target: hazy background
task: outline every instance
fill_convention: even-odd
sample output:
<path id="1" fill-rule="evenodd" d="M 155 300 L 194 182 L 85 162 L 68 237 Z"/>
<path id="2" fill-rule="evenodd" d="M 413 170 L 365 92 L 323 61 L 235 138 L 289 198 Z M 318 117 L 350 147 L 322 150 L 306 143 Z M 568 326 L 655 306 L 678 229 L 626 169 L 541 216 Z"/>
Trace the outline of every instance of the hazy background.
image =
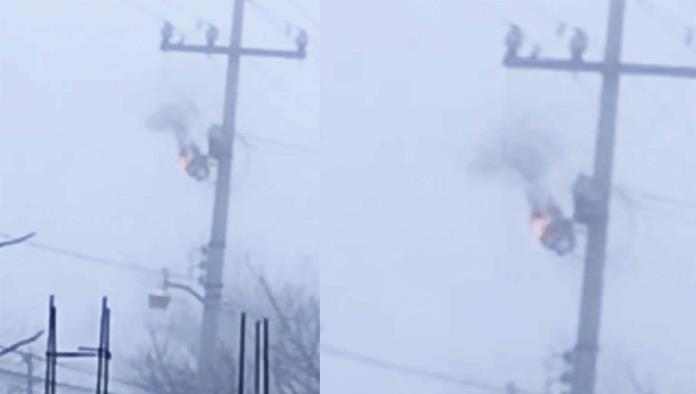
<path id="1" fill-rule="evenodd" d="M 548 185 L 567 206 L 570 186 L 579 172 L 590 171 L 597 118 L 599 84 L 596 76 L 503 69 L 501 64 L 507 23 L 514 21 L 530 36 L 523 53 L 529 53 L 535 40 L 547 56 L 568 57 L 567 36 L 558 38 L 555 31 L 560 22 L 586 29 L 591 40 L 587 58 L 596 59 L 603 54 L 607 1 L 322 1 L 323 46 L 322 81 L 322 299 L 323 343 L 339 344 L 354 351 L 394 362 L 502 386 L 508 381 L 539 392 L 546 376 L 544 364 L 552 354 L 574 346 L 581 271 L 580 256 L 559 259 L 532 240 L 528 219 L 529 212 L 522 185 L 511 171 L 493 166 L 502 137 L 550 148 Z M 696 282 L 689 245 L 695 211 L 647 200 L 646 192 L 686 199 L 696 199 L 696 186 L 688 180 L 695 163 L 691 81 L 650 78 L 624 78 L 621 89 L 615 179 L 625 193 L 613 202 L 599 381 L 599 393 L 632 393 L 627 367 L 631 363 L 640 381 L 653 382 L 659 393 L 684 393 L 696 390 L 693 302 Z M 695 53 L 681 42 L 696 5 L 687 1 L 628 1 L 624 60 L 696 65 Z M 324 354 L 323 387 L 327 393 L 473 393 L 486 391 L 390 372 Z"/>
<path id="2" fill-rule="evenodd" d="M 545 55 L 567 57 L 567 36 L 555 35 L 560 22 L 585 28 L 590 37 L 589 59 L 602 55 L 607 5 L 605 1 L 368 1 L 257 1 L 263 8 L 247 6 L 245 43 L 292 49 L 292 40 L 283 33 L 286 20 L 310 31 L 310 58 L 305 61 L 245 60 L 242 70 L 238 129 L 244 133 L 300 145 L 300 150 L 248 137 L 249 146 L 239 143 L 235 165 L 227 287 L 244 286 L 250 280 L 239 260 L 247 252 L 276 279 L 304 283 L 322 294 L 323 344 L 363 355 L 500 387 L 509 381 L 539 392 L 546 379 L 561 372 L 544 368 L 551 355 L 574 346 L 582 253 L 561 260 L 540 247 L 530 234 L 528 206 L 521 181 L 498 160 L 501 141 L 510 139 L 525 146 L 541 146 L 548 160 L 546 185 L 565 206 L 569 203 L 568 188 L 579 172 L 589 172 L 597 121 L 598 79 L 594 76 L 503 69 L 503 39 L 509 22 L 518 22 L 530 40 L 524 51 L 539 43 Z M 208 240 L 212 187 L 189 179 L 178 166 L 175 138 L 146 129 L 144 119 L 163 105 L 181 98 L 193 100 L 201 111 L 191 126 L 198 141 L 221 114 L 224 59 L 159 52 L 159 28 L 166 17 L 186 34 L 188 42 L 201 41 L 205 30 L 196 30 L 199 19 L 214 21 L 227 39 L 231 1 L 143 0 L 6 1 L 0 9 L 0 115 L 3 153 L 0 157 L 0 232 L 15 234 L 37 230 L 39 242 L 149 267 L 150 273 L 111 267 L 23 247 L 3 249 L 0 260 L 0 345 L 45 327 L 48 294 L 58 295 L 61 345 L 69 349 L 96 340 L 99 296 L 108 294 L 114 312 L 113 345 L 120 354 L 131 354 L 144 339 L 146 322 L 163 317 L 147 310 L 146 295 L 161 282 L 157 270 L 164 266 L 186 273 L 190 250 Z M 628 365 L 662 394 L 696 391 L 693 303 L 696 281 L 690 248 L 695 209 L 650 197 L 655 194 L 681 200 L 696 200 L 696 185 L 687 178 L 694 162 L 693 81 L 630 77 L 622 81 L 615 176 L 617 192 L 613 205 L 600 364 L 599 393 L 630 393 Z M 696 63 L 695 51 L 681 42 L 696 6 L 688 1 L 628 0 L 624 60 L 688 65 Z M 409 374 L 396 373 L 327 353 L 322 358 L 322 388 L 328 393 L 437 393 L 486 392 Z M 117 372 L 126 360 L 115 357 Z"/>
<path id="3" fill-rule="evenodd" d="M 145 127 L 145 119 L 163 105 L 183 99 L 195 102 L 201 114 L 192 120 L 192 135 L 203 146 L 209 125 L 221 121 L 226 59 L 186 54 L 165 54 L 159 51 L 160 29 L 166 17 L 186 36 L 189 43 L 204 43 L 205 29 L 197 30 L 199 20 L 211 21 L 221 29 L 220 42 L 228 42 L 232 1 L 136 0 L 104 0 L 16 1 L 3 1 L 0 12 L 0 133 L 2 137 L 0 161 L 0 233 L 19 234 L 36 230 L 38 242 L 152 268 L 152 274 L 116 268 L 24 247 L 5 248 L 0 255 L 0 344 L 8 344 L 47 326 L 48 294 L 57 295 L 60 347 L 68 349 L 97 342 L 100 296 L 108 295 L 113 311 L 112 344 L 116 352 L 114 377 L 122 376 L 127 356 L 146 341 L 146 322 L 166 317 L 147 310 L 147 294 L 161 284 L 160 268 L 166 266 L 177 272 L 188 272 L 190 251 L 208 242 L 212 208 L 213 184 L 193 181 L 179 166 L 176 139 L 171 135 L 153 132 Z M 294 40 L 283 32 L 286 20 L 307 29 L 311 38 L 307 61 L 248 59 L 242 63 L 238 129 L 248 135 L 247 144 L 237 144 L 230 218 L 230 237 L 226 281 L 227 288 L 256 285 L 239 260 L 246 253 L 275 280 L 302 284 L 318 292 L 319 155 L 319 62 L 318 1 L 298 0 L 293 4 L 258 0 L 258 7 L 247 4 L 244 42 L 248 45 L 294 50 Z M 42 352 L 46 343 L 43 339 L 33 349 Z M 67 372 L 60 372 L 66 380 L 77 380 Z M 299 146 L 289 148 L 266 139 Z"/>

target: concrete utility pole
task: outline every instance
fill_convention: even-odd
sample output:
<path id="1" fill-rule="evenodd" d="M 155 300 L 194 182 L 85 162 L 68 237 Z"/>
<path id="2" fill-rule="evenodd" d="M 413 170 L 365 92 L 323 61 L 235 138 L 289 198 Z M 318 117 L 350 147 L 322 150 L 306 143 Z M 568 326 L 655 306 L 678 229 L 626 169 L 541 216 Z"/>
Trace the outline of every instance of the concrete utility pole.
<path id="1" fill-rule="evenodd" d="M 218 54 L 227 56 L 228 61 L 224 108 L 224 116 L 221 133 L 216 142 L 214 157 L 219 161 L 213 211 L 211 238 L 208 247 L 208 258 L 204 267 L 206 274 L 204 283 L 205 299 L 200 342 L 198 371 L 202 392 L 208 391 L 207 386 L 211 379 L 218 339 L 218 329 L 222 297 L 225 246 L 227 234 L 227 225 L 229 206 L 231 176 L 235 134 L 235 123 L 237 110 L 240 61 L 242 56 L 302 59 L 306 58 L 307 34 L 301 30 L 296 39 L 297 49 L 292 51 L 251 48 L 242 48 L 242 38 L 245 0 L 234 0 L 230 43 L 227 47 L 214 45 L 218 34 L 216 27 L 210 26 L 207 35 L 207 45 L 188 45 L 183 43 L 171 43 L 174 27 L 168 23 L 163 28 L 161 49 L 165 51 L 186 52 L 209 55 Z"/>
<path id="2" fill-rule="evenodd" d="M 602 85 L 598 131 L 597 135 L 592 183 L 598 198 L 591 208 L 592 214 L 591 220 L 587 220 L 588 232 L 577 338 L 577 342 L 572 356 L 573 370 L 570 380 L 573 394 L 594 394 L 595 388 L 598 344 L 602 307 L 603 277 L 606 255 L 607 236 L 616 122 L 619 94 L 620 78 L 622 74 L 696 78 L 696 68 L 643 64 L 621 63 L 621 53 L 625 5 L 625 0 L 609 0 L 609 11 L 606 43 L 604 60 L 600 62 L 587 62 L 582 58 L 587 44 L 587 37 L 583 31 L 577 30 L 571 41 L 571 59 L 550 59 L 534 57 L 519 57 L 518 52 L 522 42 L 522 31 L 517 25 L 512 26 L 507 38 L 507 52 L 504 59 L 504 65 L 509 68 L 528 69 L 536 69 L 571 72 L 596 72 L 602 76 Z"/>

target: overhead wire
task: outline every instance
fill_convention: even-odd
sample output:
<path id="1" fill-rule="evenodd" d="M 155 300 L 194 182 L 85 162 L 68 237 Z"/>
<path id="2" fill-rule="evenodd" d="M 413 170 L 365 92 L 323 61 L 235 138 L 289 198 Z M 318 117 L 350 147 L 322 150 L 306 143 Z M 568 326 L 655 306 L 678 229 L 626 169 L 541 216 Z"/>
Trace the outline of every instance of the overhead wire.
<path id="1" fill-rule="evenodd" d="M 282 35 L 291 36 L 304 30 L 296 24 L 292 22 L 288 19 L 283 17 L 266 5 L 257 0 L 246 0 L 257 12 L 261 16 L 267 20 L 267 22 L 277 29 Z M 291 2 L 287 2 L 297 8 L 298 4 Z M 314 38 L 315 41 L 319 42 L 319 38 Z M 314 25 L 318 29 L 318 23 Z"/>
<path id="2" fill-rule="evenodd" d="M 255 0 L 246 0 L 257 12 L 261 16 L 267 20 L 271 25 L 283 35 L 290 37 L 299 34 L 306 30 L 280 16 L 268 7 Z M 319 50 L 309 50 L 305 60 L 308 60 L 310 65 L 318 68 Z M 318 33 L 314 32 L 309 37 L 310 45 L 314 48 L 319 48 L 321 42 Z"/>
<path id="3" fill-rule="evenodd" d="M 545 18 L 557 24 L 571 27 L 575 27 L 563 19 L 552 15 L 538 3 L 530 2 L 528 5 L 536 10 L 536 14 Z M 642 88 L 649 91 L 654 94 L 647 94 L 653 102 L 665 112 L 675 113 L 673 109 L 668 110 L 668 106 L 660 99 L 660 95 L 652 89 L 648 88 L 646 85 L 639 81 L 638 82 Z M 574 78 L 586 91 L 586 93 L 591 94 L 594 89 L 587 84 L 587 80 L 580 78 L 579 74 L 575 74 Z M 658 5 L 652 3 L 651 0 L 635 0 L 636 3 L 642 6 L 654 9 L 659 9 Z M 660 27 L 666 28 L 666 25 L 673 26 L 675 24 L 662 20 L 652 19 L 660 25 Z M 679 12 L 671 10 L 671 14 L 677 17 L 681 16 Z M 696 49 L 692 46 L 687 46 L 687 49 L 692 52 L 696 53 Z M 685 123 L 688 130 L 692 132 L 694 128 Z M 694 43 L 696 43 L 696 29 L 694 29 Z M 670 32 L 670 36 L 674 37 L 675 35 Z M 691 28 L 691 26 L 686 26 L 687 28 Z M 655 119 L 655 124 L 658 122 Z"/>
<path id="4" fill-rule="evenodd" d="M 675 11 L 671 11 L 662 3 L 658 5 L 650 0 L 635 0 L 634 3 L 648 15 L 653 22 L 663 33 L 668 35 L 673 38 L 681 39 L 685 49 L 693 54 L 696 54 L 696 49 L 693 45 L 696 41 L 696 30 L 689 20 L 681 17 L 680 13 Z M 680 33 L 674 31 L 675 23 L 670 19 L 681 19 L 681 21 L 683 31 Z M 690 30 L 693 36 L 690 43 L 685 41 Z M 666 16 L 665 13 L 670 14 Z"/>
<path id="5" fill-rule="evenodd" d="M 309 146 L 296 144 L 288 142 L 278 140 L 267 137 L 261 136 L 257 134 L 244 133 L 240 133 L 240 136 L 247 138 L 253 141 L 254 140 L 262 144 L 266 144 L 297 152 L 302 153 L 316 153 L 316 148 Z M 251 142 L 252 145 L 259 145 Z"/>
<path id="6" fill-rule="evenodd" d="M 160 22 L 165 22 L 169 19 L 165 17 L 165 16 L 150 9 L 144 6 L 140 1 L 136 0 L 116 0 L 116 1 L 129 6 L 133 9 L 141 13 L 159 21 Z"/>
<path id="7" fill-rule="evenodd" d="M 528 4 L 533 4 L 536 12 L 532 11 L 531 9 L 527 8 L 532 14 L 540 18 L 543 18 L 556 25 L 556 39 L 561 38 L 564 34 L 558 34 L 559 27 L 564 26 L 570 28 L 575 28 L 575 25 L 557 16 L 552 16 L 547 12 L 540 5 L 530 1 Z M 544 46 L 542 43 L 546 40 L 542 40 L 536 33 L 531 32 L 526 28 L 522 28 L 523 35 L 530 40 L 531 51 L 534 52 L 543 53 Z M 573 79 L 583 90 L 586 95 L 592 96 L 595 90 L 589 81 L 583 77 L 583 74 L 579 73 L 569 73 Z M 498 10 L 499 11 L 496 16 L 500 23 L 506 27 L 508 27 L 516 23 L 509 18 L 503 15 L 502 11 Z"/>
<path id="8" fill-rule="evenodd" d="M 687 200 L 658 194 L 657 193 L 641 192 L 638 196 L 643 199 L 646 200 L 671 206 L 677 208 L 681 209 L 694 210 L 696 213 L 696 201 Z"/>
<path id="9" fill-rule="evenodd" d="M 57 365 L 62 369 L 79 374 L 86 376 L 94 376 L 94 370 L 82 368 L 62 362 L 57 362 Z M 31 352 L 19 350 L 12 350 L 12 352 L 23 357 L 30 357 L 34 360 L 41 362 L 45 362 L 47 359 Z M 124 379 L 116 377 L 110 376 L 110 381 L 111 381 L 120 385 L 137 388 L 143 388 L 136 383 L 129 380 Z M 8 348 L 0 345 L 0 349 L 7 350 Z"/>
<path id="10" fill-rule="evenodd" d="M 302 30 L 298 26 L 288 20 L 283 18 L 266 6 L 255 0 L 245 0 L 250 4 L 270 23 L 279 31 L 284 35 L 289 36 Z M 145 7 L 137 0 L 117 0 L 133 7 L 137 10 L 160 21 L 167 21 L 168 19 L 163 14 L 157 13 Z M 278 78 L 273 77 L 269 71 L 255 63 L 255 67 L 249 68 L 254 72 L 261 74 L 265 74 L 265 77 L 269 77 L 277 82 Z M 278 105 L 271 104 L 282 113 L 287 120 L 301 127 L 303 126 L 295 119 L 288 115 L 287 111 L 283 109 Z M 308 150 L 298 146 L 292 147 L 290 143 L 274 143 L 278 146 L 284 146 L 290 149 L 301 150 Z M 206 23 L 212 25 L 212 22 L 198 15 L 191 15 L 199 23 Z M 273 143 L 270 139 L 264 139 L 269 143 Z M 266 95 L 269 99 L 271 97 Z"/>
<path id="11" fill-rule="evenodd" d="M 75 385 L 62 382 L 57 382 L 56 386 L 74 391 L 88 393 L 93 393 L 95 389 L 90 387 Z M 28 376 L 24 373 L 16 372 L 8 369 L 0 368 L 0 374 L 13 378 L 26 380 Z M 44 381 L 43 378 L 36 376 L 32 377 L 32 381 L 36 383 L 41 383 Z M 109 390 L 113 394 L 118 394 L 119 392 Z"/>
<path id="12" fill-rule="evenodd" d="M 151 268 L 137 263 L 107 258 L 88 254 L 70 249 L 58 247 L 50 244 L 34 241 L 27 241 L 21 244 L 22 246 L 60 255 L 74 259 L 120 269 L 148 275 L 161 275 L 161 269 Z M 14 236 L 0 231 L 0 238 L 10 239 Z M 186 275 L 178 274 L 172 274 L 173 277 L 187 277 Z"/>
<path id="13" fill-rule="evenodd" d="M 256 10 L 258 14 L 265 18 L 267 22 L 283 35 L 290 36 L 291 32 L 295 30 L 299 30 L 299 28 L 290 22 L 280 17 L 276 13 L 266 6 L 255 0 L 246 0 L 246 2 L 252 6 Z"/>
<path id="14" fill-rule="evenodd" d="M 655 25 L 661 31 L 671 37 L 684 41 L 689 30 L 691 32 L 693 41 L 690 43 L 683 42 L 683 47 L 692 54 L 696 54 L 696 48 L 693 43 L 696 43 L 696 28 L 686 23 L 683 28 L 683 35 L 672 30 L 675 25 L 673 21 L 666 19 L 681 19 L 678 12 L 674 12 L 671 17 L 660 17 L 658 14 L 661 6 L 656 4 L 648 0 L 635 0 L 635 3 L 650 17 L 649 20 L 653 21 Z M 661 108 L 663 112 L 667 112 L 674 114 L 675 110 L 670 106 L 665 105 L 661 99 L 659 94 L 653 89 L 648 88 L 645 84 L 641 84 L 642 88 L 651 92 L 650 96 L 653 101 Z M 694 127 L 687 124 L 686 128 L 693 133 Z"/>
<path id="15" fill-rule="evenodd" d="M 300 12 L 305 18 L 311 24 L 318 30 L 320 30 L 320 24 L 318 19 L 311 15 L 305 7 L 299 4 L 297 0 L 288 0 L 289 5 L 290 4 Z"/>
<path id="16" fill-rule="evenodd" d="M 394 372 L 402 375 L 415 376 L 474 389 L 482 392 L 497 393 L 510 393 L 510 388 L 483 381 L 458 377 L 439 372 L 397 363 L 343 349 L 327 344 L 321 344 L 321 352 L 330 356 L 348 360 L 371 367 Z M 540 392 L 516 388 L 512 392 L 520 394 L 542 394 Z"/>
<path id="17" fill-rule="evenodd" d="M 289 94 L 294 93 L 293 90 L 283 78 L 272 72 L 264 65 L 260 62 L 254 59 L 249 59 L 249 63 L 253 66 L 248 68 L 258 74 L 263 82 L 271 89 L 277 90 L 279 86 Z M 311 109 L 311 104 L 302 103 L 302 106 L 297 104 L 301 104 L 295 100 L 285 100 L 288 101 L 292 101 L 299 108 L 305 110 Z M 294 98 L 297 95 L 293 95 Z"/>
<path id="18" fill-rule="evenodd" d="M 267 20 L 271 24 L 284 35 L 288 36 L 301 30 L 298 26 L 279 16 L 269 8 L 255 0 L 245 0 L 250 4 L 264 16 Z M 246 135 L 254 139 L 278 146 L 297 151 L 311 152 L 314 149 L 290 143 L 272 140 L 268 138 Z M 163 15 L 150 10 L 146 8 L 137 0 L 117 0 L 123 3 L 133 6 L 138 10 L 160 21 L 167 21 L 168 19 Z M 289 121 L 302 128 L 306 128 L 301 123 L 289 115 L 288 111 L 273 102 L 268 94 L 264 93 L 273 107 L 279 111 Z M 255 63 L 255 67 L 249 67 L 252 71 L 260 74 L 264 77 L 271 79 L 278 83 L 278 78 L 274 76 L 266 69 Z M 201 22 L 213 25 L 212 22 L 198 15 L 193 15 L 194 19 L 200 24 Z"/>

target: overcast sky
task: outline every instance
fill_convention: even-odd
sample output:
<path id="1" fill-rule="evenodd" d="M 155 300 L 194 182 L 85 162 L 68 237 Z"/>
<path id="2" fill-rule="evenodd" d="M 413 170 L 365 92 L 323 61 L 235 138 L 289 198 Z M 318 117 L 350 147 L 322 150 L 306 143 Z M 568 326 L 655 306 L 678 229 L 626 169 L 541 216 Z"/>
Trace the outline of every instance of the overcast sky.
<path id="1" fill-rule="evenodd" d="M 118 0 L 3 1 L 0 17 L 0 92 L 0 111 L 4 154 L 0 155 L 0 232 L 12 234 L 38 231 L 36 241 L 97 256 L 134 263 L 153 269 L 152 275 L 114 268 L 23 247 L 4 249 L 0 261 L 0 345 L 46 327 L 48 294 L 57 295 L 61 347 L 69 349 L 96 342 L 100 296 L 109 295 L 113 311 L 112 344 L 122 356 L 115 359 L 117 371 L 136 348 L 146 342 L 147 294 L 162 283 L 156 271 L 165 266 L 185 274 L 190 264 L 189 251 L 206 243 L 209 238 L 213 183 L 198 183 L 183 172 L 178 163 L 178 148 L 174 136 L 146 129 L 145 119 L 164 105 L 183 100 L 194 101 L 200 112 L 192 121 L 192 135 L 202 145 L 209 126 L 221 121 L 226 60 L 202 55 L 164 54 L 159 50 L 160 28 L 167 18 L 192 42 L 204 42 L 205 30 L 196 30 L 199 20 L 215 23 L 221 30 L 221 40 L 228 41 L 232 2 L 220 0 L 210 2 Z M 252 283 L 240 260 L 246 253 L 275 280 L 297 283 L 318 291 L 319 105 L 319 2 L 310 0 L 283 4 L 259 0 L 256 7 L 248 3 L 244 42 L 248 45 L 293 50 L 295 41 L 284 33 L 286 21 L 305 28 L 310 34 L 309 58 L 305 61 L 249 59 L 242 63 L 238 127 L 248 144 L 237 144 L 233 184 L 227 276 L 227 288 Z M 295 149 L 267 142 L 268 139 L 299 146 Z M 43 342 L 35 348 L 43 352 Z"/>
<path id="2" fill-rule="evenodd" d="M 586 29 L 590 39 L 588 59 L 602 56 L 607 5 L 605 1 L 322 1 L 310 0 L 258 0 L 246 7 L 245 44 L 290 49 L 293 39 L 283 33 L 287 20 L 310 33 L 310 57 L 304 61 L 246 59 L 242 69 L 238 129 L 250 144 L 238 144 L 234 175 L 226 287 L 246 284 L 240 257 L 248 253 L 275 278 L 321 289 L 323 343 L 381 359 L 502 386 L 510 380 L 527 389 L 540 390 L 546 378 L 545 361 L 575 344 L 582 252 L 566 259 L 553 256 L 532 240 L 523 186 L 512 171 L 491 165 L 504 137 L 550 150 L 546 185 L 567 209 L 568 189 L 579 172 L 589 172 L 597 121 L 599 84 L 596 76 L 508 70 L 500 66 L 507 23 L 517 21 L 528 37 L 525 53 L 538 43 L 544 55 L 566 57 L 568 36 L 555 35 L 560 22 Z M 161 106 L 182 99 L 195 101 L 200 114 L 192 120 L 193 137 L 202 143 L 207 127 L 221 118 L 224 59 L 159 52 L 159 30 L 165 18 L 173 22 L 190 43 L 203 38 L 198 21 L 213 22 L 227 38 L 231 8 L 230 1 L 146 0 L 7 0 L 0 14 L 0 115 L 4 148 L 0 160 L 0 232 L 14 234 L 38 230 L 37 241 L 80 252 L 136 263 L 156 271 L 164 265 L 185 273 L 190 249 L 207 242 L 213 186 L 194 182 L 178 168 L 175 138 L 146 129 L 144 120 Z M 650 193 L 696 201 L 696 184 L 688 182 L 696 140 L 690 81 L 630 77 L 622 81 L 608 266 L 601 342 L 599 388 L 602 393 L 627 393 L 628 365 L 663 394 L 696 391 L 693 300 L 696 296 L 696 276 L 689 248 L 696 212 L 650 199 Z M 48 294 L 58 295 L 61 343 L 68 349 L 96 340 L 99 296 L 108 295 L 114 311 L 113 344 L 126 355 L 143 342 L 146 321 L 152 318 L 145 296 L 159 284 L 159 276 L 100 265 L 18 246 L 0 254 L 0 345 L 45 327 Z M 693 51 L 681 43 L 696 6 L 686 1 L 629 0 L 623 59 L 685 65 L 696 63 Z M 326 354 L 322 358 L 322 388 L 328 393 L 473 393 L 477 390 L 387 371 Z M 302 149 L 282 147 L 265 139 L 299 145 Z"/>
<path id="3" fill-rule="evenodd" d="M 506 70 L 501 66 L 507 22 L 518 21 L 528 38 L 525 54 L 538 42 L 546 56 L 568 57 L 567 37 L 557 37 L 555 31 L 560 22 L 586 29 L 591 40 L 587 58 L 602 57 L 607 5 L 605 1 L 456 1 L 386 2 L 327 1 L 322 3 L 323 44 L 322 81 L 322 229 L 322 301 L 323 341 L 387 360 L 502 386 L 509 380 L 524 388 L 540 390 L 546 376 L 544 361 L 574 345 L 579 300 L 581 255 L 559 259 L 533 242 L 528 221 L 529 213 L 521 183 L 508 171 L 482 171 L 479 163 L 499 147 L 502 136 L 553 146 L 547 185 L 567 208 L 570 186 L 579 172 L 590 172 L 598 105 L 598 79 L 594 76 Z M 689 89 L 695 82 L 652 78 L 625 78 L 622 85 L 615 174 L 620 193 L 613 204 L 600 363 L 599 392 L 629 393 L 627 366 L 632 363 L 639 379 L 653 382 L 660 393 L 685 393 L 696 388 L 693 333 L 696 323 L 692 313 L 696 279 L 688 245 L 695 213 L 644 199 L 646 192 L 696 200 L 696 186 L 686 178 L 693 167 L 694 121 Z M 681 43 L 688 17 L 696 8 L 687 2 L 660 1 L 655 12 L 648 1 L 628 3 L 624 60 L 687 65 L 696 63 L 693 53 Z M 323 385 L 330 393 L 475 393 L 474 389 L 389 372 L 323 355 Z"/>

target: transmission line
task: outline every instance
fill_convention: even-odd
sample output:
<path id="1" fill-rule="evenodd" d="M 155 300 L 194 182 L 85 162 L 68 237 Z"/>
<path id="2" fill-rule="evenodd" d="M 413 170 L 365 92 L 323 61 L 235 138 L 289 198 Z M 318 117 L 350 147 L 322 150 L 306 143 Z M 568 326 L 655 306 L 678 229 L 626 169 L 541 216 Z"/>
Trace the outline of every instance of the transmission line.
<path id="1" fill-rule="evenodd" d="M 298 3 L 297 0 L 288 0 L 289 5 L 290 4 L 298 10 L 305 18 L 311 24 L 318 30 L 320 30 L 320 25 L 319 20 L 315 19 L 307 10 L 306 8 Z"/>
<path id="2" fill-rule="evenodd" d="M 688 20 L 681 17 L 679 12 L 667 8 L 663 8 L 662 18 L 658 14 L 660 11 L 660 6 L 648 0 L 637 0 L 635 2 L 650 18 L 659 29 L 664 33 L 672 37 L 681 40 L 684 45 L 684 48 L 693 54 L 696 54 L 696 48 L 692 45 L 696 40 L 696 36 L 690 37 L 687 36 L 696 34 L 694 27 Z M 675 26 L 673 22 L 667 19 L 681 19 L 683 26 L 683 30 L 681 34 L 672 30 Z M 671 14 L 671 16 L 665 16 L 664 12 Z"/>
<path id="3" fill-rule="evenodd" d="M 400 364 L 361 354 L 345 350 L 326 344 L 321 344 L 321 352 L 334 357 L 341 358 L 365 365 L 380 369 L 387 370 L 403 375 L 416 376 L 475 389 L 483 392 L 496 393 L 509 393 L 510 389 L 506 387 L 483 381 L 457 377 L 443 373 Z M 521 394 L 541 394 L 540 392 L 516 389 L 512 393 Z"/>
<path id="4" fill-rule="evenodd" d="M 72 258 L 73 259 L 121 269 L 148 275 L 161 275 L 161 270 L 147 267 L 139 264 L 87 254 L 79 251 L 59 247 L 44 243 L 33 241 L 27 241 L 22 244 L 23 246 L 47 252 Z M 12 236 L 6 233 L 0 232 L 0 238 L 10 239 Z M 176 277 L 186 277 L 185 275 L 179 274 L 175 274 Z"/>

